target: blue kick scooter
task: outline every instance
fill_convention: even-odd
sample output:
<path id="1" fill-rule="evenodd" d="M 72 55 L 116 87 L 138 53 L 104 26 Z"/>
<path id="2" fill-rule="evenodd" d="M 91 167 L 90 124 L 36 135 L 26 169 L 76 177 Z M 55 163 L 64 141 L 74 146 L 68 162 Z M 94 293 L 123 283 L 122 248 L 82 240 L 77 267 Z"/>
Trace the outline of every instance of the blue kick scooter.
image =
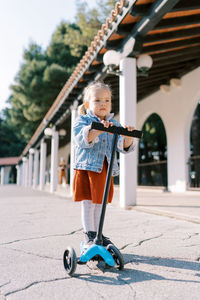
<path id="1" fill-rule="evenodd" d="M 104 260 L 105 264 L 111 267 L 116 266 L 121 271 L 124 267 L 124 262 L 123 257 L 117 247 L 111 244 L 105 247 L 103 246 L 102 233 L 107 201 L 109 192 L 112 173 L 113 164 L 117 145 L 117 141 L 118 135 L 133 136 L 131 137 L 142 138 L 142 132 L 137 130 L 129 131 L 122 127 L 114 126 L 106 128 L 102 123 L 96 122 L 92 122 L 91 129 L 101 130 L 106 132 L 113 133 L 111 160 L 108 169 L 105 187 L 99 223 L 97 234 L 93 244 L 85 249 L 83 240 L 81 243 L 81 257 L 77 258 L 75 250 L 69 246 L 65 251 L 63 257 L 63 261 L 64 267 L 67 272 L 72 277 L 74 273 L 78 264 L 85 264 L 91 260 Z"/>

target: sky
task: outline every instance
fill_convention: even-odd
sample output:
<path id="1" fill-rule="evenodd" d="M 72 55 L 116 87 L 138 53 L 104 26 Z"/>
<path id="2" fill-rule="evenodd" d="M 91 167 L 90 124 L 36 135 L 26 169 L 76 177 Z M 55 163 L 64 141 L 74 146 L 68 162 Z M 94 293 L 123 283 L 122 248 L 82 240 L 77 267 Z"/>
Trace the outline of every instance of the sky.
<path id="1" fill-rule="evenodd" d="M 76 9 L 76 0 L 0 0 L 0 111 L 7 106 L 6 101 L 11 93 L 9 86 L 14 83 L 14 79 L 22 62 L 23 52 L 31 42 L 35 42 L 45 50 L 49 42 L 53 33 L 62 20 L 71 22 L 75 21 Z M 94 7 L 96 3 L 96 0 L 85 0 L 90 8 Z"/>

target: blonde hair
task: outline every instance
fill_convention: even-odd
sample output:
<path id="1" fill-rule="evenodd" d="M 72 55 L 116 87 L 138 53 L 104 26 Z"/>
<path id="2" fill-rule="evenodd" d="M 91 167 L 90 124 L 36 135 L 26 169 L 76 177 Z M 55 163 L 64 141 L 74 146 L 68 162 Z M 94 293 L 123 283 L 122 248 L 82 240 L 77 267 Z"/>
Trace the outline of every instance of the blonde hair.
<path id="1" fill-rule="evenodd" d="M 112 91 L 109 85 L 104 83 L 105 82 L 98 81 L 94 81 L 85 88 L 83 94 L 83 104 L 79 106 L 79 107 L 78 111 L 79 115 L 85 115 L 87 113 L 86 110 L 85 103 L 89 101 L 90 95 L 92 90 L 95 89 L 107 89 L 112 97 Z"/>

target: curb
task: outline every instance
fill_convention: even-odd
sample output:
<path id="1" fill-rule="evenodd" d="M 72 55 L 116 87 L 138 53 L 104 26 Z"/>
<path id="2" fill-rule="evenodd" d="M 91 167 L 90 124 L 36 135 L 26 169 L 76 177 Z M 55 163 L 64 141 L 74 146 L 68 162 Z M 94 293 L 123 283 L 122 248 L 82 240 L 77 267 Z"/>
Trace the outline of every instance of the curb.
<path id="1" fill-rule="evenodd" d="M 134 206 L 130 207 L 127 209 L 135 210 L 141 212 L 149 213 L 152 214 L 157 215 L 164 216 L 177 219 L 180 220 L 182 220 L 198 224 L 200 224 L 200 218 L 198 217 L 186 215 L 177 213 L 173 213 L 169 211 L 165 210 L 166 211 L 161 210 L 157 210 L 148 208 L 141 206 Z"/>

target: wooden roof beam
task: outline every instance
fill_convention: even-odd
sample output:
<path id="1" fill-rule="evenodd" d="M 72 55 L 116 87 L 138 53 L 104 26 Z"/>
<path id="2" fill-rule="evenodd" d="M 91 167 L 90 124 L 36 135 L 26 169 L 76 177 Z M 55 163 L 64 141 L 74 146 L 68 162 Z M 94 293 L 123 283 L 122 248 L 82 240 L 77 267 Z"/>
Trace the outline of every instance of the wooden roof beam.
<path id="1" fill-rule="evenodd" d="M 162 44 L 155 45 L 144 47 L 142 53 L 154 52 L 159 51 L 167 50 L 175 48 L 181 47 L 198 44 L 200 43 L 200 37 L 196 37 L 188 40 L 184 40 L 173 42 Z"/>
<path id="2" fill-rule="evenodd" d="M 116 40 L 108 40 L 105 45 L 105 48 L 108 50 L 113 49 L 111 50 L 115 50 L 119 48 L 123 41 L 123 39 L 118 39 Z"/>
<path id="3" fill-rule="evenodd" d="M 150 73 L 149 77 L 145 78 L 143 78 L 142 84 L 147 84 L 148 86 L 148 82 L 155 82 L 159 80 L 167 77 L 172 78 L 180 78 L 180 71 L 175 70 L 171 70 L 169 71 L 164 74 L 156 73 L 158 74 L 153 74 L 151 75 Z M 141 81 L 138 81 L 138 86 L 142 85 L 141 84 Z M 181 71 L 183 71 L 182 69 Z"/>
<path id="4" fill-rule="evenodd" d="M 145 87 L 148 87 L 149 88 L 157 86 L 158 87 L 162 84 L 169 84 L 170 82 L 170 78 L 164 78 L 166 79 L 162 79 L 155 81 L 157 82 L 153 82 L 145 83 L 145 85 L 142 85 L 138 86 L 138 95 L 144 92 L 145 92 Z"/>
<path id="5" fill-rule="evenodd" d="M 198 47 L 189 47 L 187 48 L 186 48 L 175 51 L 165 53 L 157 54 L 152 54 L 153 62 L 159 62 L 165 60 L 178 59 L 180 57 L 184 57 L 182 56 L 190 54 L 191 58 L 194 55 L 198 54 L 199 56 L 200 48 Z"/>
<path id="6" fill-rule="evenodd" d="M 138 35 L 141 37 L 146 36 L 147 32 L 154 28 L 157 23 L 161 20 L 164 15 L 174 7 L 179 0 L 175 0 L 171 1 L 163 2 L 163 0 L 156 0 L 150 7 L 147 12 L 145 16 L 141 18 L 133 28 L 130 33 L 124 40 L 121 49 L 122 54 L 125 56 L 136 55 L 139 48 L 135 51 L 135 40 Z"/>
<path id="7" fill-rule="evenodd" d="M 178 12 L 191 10 L 195 10 L 200 9 L 200 4 L 199 0 L 183 0 L 179 2 L 169 11 L 172 12 Z M 140 16 L 142 17 L 146 15 L 147 11 L 151 8 L 152 3 L 148 3 L 144 4 L 144 3 L 142 4 L 133 6 L 131 12 L 130 10 L 130 15 L 134 16 L 132 17 Z"/>
<path id="8" fill-rule="evenodd" d="M 163 19 L 156 25 L 154 29 L 167 29 L 180 26 L 187 26 L 189 24 L 200 24 L 200 15 L 192 15 L 194 16 L 189 16 L 181 17 L 177 18 Z"/>
<path id="9" fill-rule="evenodd" d="M 117 34 L 125 36 L 129 35 L 132 30 L 133 26 L 133 24 L 131 23 L 127 24 L 120 24 L 117 29 L 116 32 Z"/>
<path id="10" fill-rule="evenodd" d="M 151 70 L 150 68 L 149 75 L 149 76 L 153 75 L 153 74 L 169 72 L 172 71 L 177 70 L 177 68 L 184 68 L 186 63 L 187 62 L 176 63 L 172 63 L 171 61 L 171 64 L 163 66 L 157 65 L 156 67 L 154 66 Z"/>
<path id="11" fill-rule="evenodd" d="M 154 61 L 153 64 L 153 68 L 162 67 L 170 65 L 176 63 L 176 64 L 179 63 L 184 62 L 191 61 L 191 62 L 200 57 L 199 53 L 193 54 L 192 56 L 189 52 L 187 55 L 184 55 L 177 57 L 174 58 L 166 57 L 166 59 L 161 61 Z"/>
<path id="12" fill-rule="evenodd" d="M 178 11 L 193 10 L 200 9 L 200 4 L 199 0 L 180 0 L 182 1 L 178 2 L 172 10 L 173 11 Z"/>
<path id="13" fill-rule="evenodd" d="M 132 10 L 130 11 L 130 15 L 134 17 L 139 16 L 143 16 L 141 17 L 145 16 L 151 7 L 152 5 L 152 3 L 148 3 L 146 4 L 136 5 L 132 7 Z"/>
<path id="14" fill-rule="evenodd" d="M 196 27 L 198 28 L 191 28 L 183 30 L 179 30 L 170 32 L 164 32 L 148 35 L 144 37 L 144 43 L 158 42 L 162 42 L 174 39 L 182 38 L 186 38 L 193 37 L 197 35 L 200 35 L 200 27 Z"/>

